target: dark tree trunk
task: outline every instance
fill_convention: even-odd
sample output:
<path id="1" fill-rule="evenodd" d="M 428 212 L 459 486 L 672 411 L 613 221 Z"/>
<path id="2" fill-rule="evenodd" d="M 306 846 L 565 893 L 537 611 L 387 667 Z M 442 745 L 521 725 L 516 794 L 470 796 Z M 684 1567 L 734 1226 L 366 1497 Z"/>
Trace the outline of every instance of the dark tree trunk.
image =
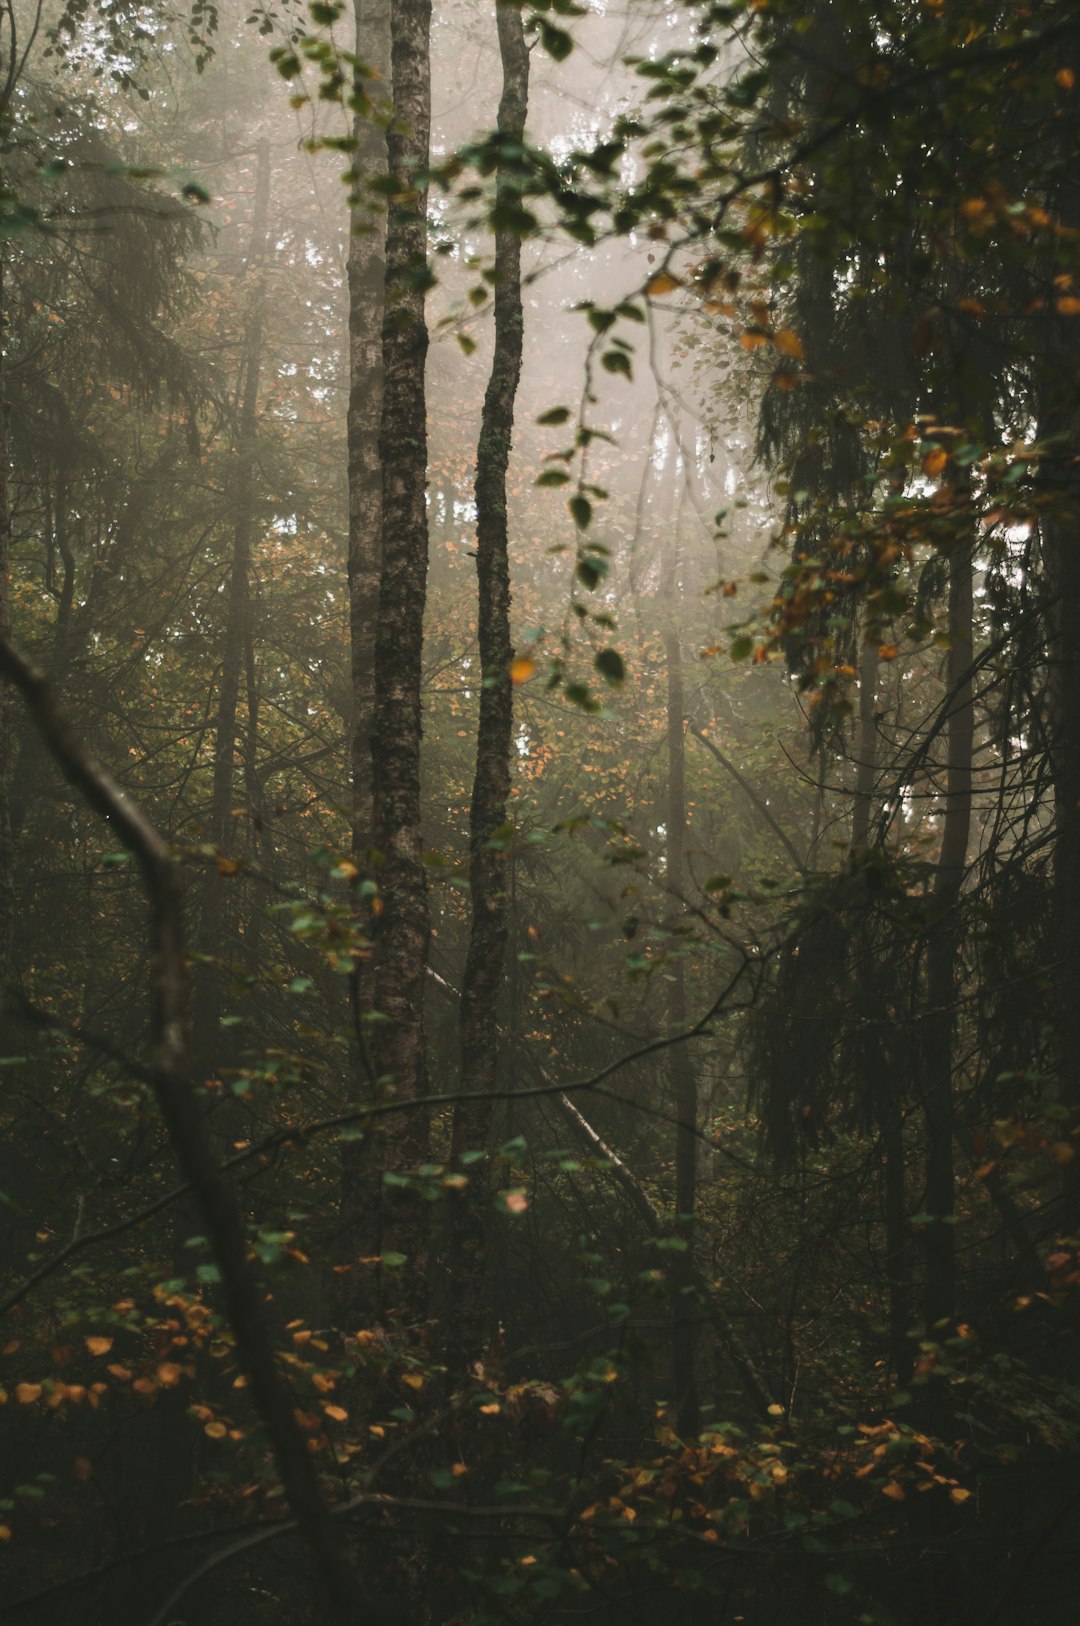
<path id="1" fill-rule="evenodd" d="M 368 114 L 358 112 L 354 120 L 355 176 L 347 270 L 349 289 L 348 515 L 348 554 L 352 695 L 351 752 L 353 847 L 359 861 L 370 841 L 372 808 L 372 750 L 375 650 L 382 548 L 383 473 L 380 454 L 383 406 L 383 337 L 386 272 L 386 205 L 384 195 L 369 183 L 387 170 L 387 135 L 379 122 Z M 391 83 L 391 0 L 354 0 L 356 56 L 378 79 L 371 86 L 372 95 Z"/>
<path id="2" fill-rule="evenodd" d="M 372 835 L 372 803 L 375 652 L 383 546 L 383 473 L 380 442 L 383 414 L 383 351 L 386 292 L 386 203 L 384 193 L 370 183 L 387 170 L 387 138 L 382 124 L 367 110 L 357 110 L 353 127 L 355 147 L 348 264 L 349 303 L 348 504 L 348 568 L 351 668 L 351 725 L 350 748 L 352 844 L 358 875 L 367 872 Z M 342 1239 L 345 1269 L 337 1279 L 339 1313 L 344 1320 L 364 1302 L 356 1262 L 375 1253 L 381 1193 L 371 1137 L 343 1146 L 342 1183 Z M 391 0 L 354 0 L 356 57 L 379 78 L 356 88 L 367 97 L 391 93 Z M 350 982 L 354 1033 L 351 1084 L 354 1099 L 370 1094 L 372 1081 L 365 1020 L 372 1008 L 373 966 L 370 956 L 357 960 Z M 365 909 L 358 899 L 357 935 L 366 936 L 371 926 Z"/>
<path id="3" fill-rule="evenodd" d="M 0 695 L 0 1013 L 5 1005 L 10 970 L 14 923 L 12 833 L 9 802 L 13 732 L 11 696 L 5 685 Z M 9 640 L 11 635 L 10 565 L 10 539 L 11 535 L 7 430 L 7 406 L 4 388 L 4 253 L 0 247 L 0 639 Z"/>
<path id="4" fill-rule="evenodd" d="M 236 821 L 232 818 L 238 761 L 238 720 L 242 685 L 248 684 L 248 656 L 251 645 L 251 554 L 255 535 L 258 404 L 263 351 L 265 288 L 261 279 L 252 292 L 243 350 L 231 558 L 229 568 L 225 628 L 216 720 L 211 804 L 208 833 L 210 843 L 223 854 L 236 844 Z M 212 876 L 206 895 L 198 941 L 200 958 L 193 981 L 193 1059 L 198 1072 L 204 1074 L 219 1064 L 221 973 L 217 962 L 223 953 L 226 903 L 222 876 Z M 259 143 L 251 241 L 245 271 L 259 270 L 265 253 L 268 221 L 270 174 L 269 144 Z M 250 761 L 251 743 L 248 739 L 243 754 Z"/>
<path id="5" fill-rule="evenodd" d="M 471 924 L 460 1011 L 461 1081 L 463 1092 L 494 1091 L 500 1075 L 500 1045 L 497 1015 L 509 927 L 509 843 L 497 839 L 508 818 L 513 715 L 510 616 L 511 591 L 508 552 L 507 477 L 523 344 L 520 237 L 510 229 L 496 232 L 493 359 L 483 409 L 477 455 L 476 494 L 477 521 L 478 634 L 481 668 L 480 706 L 470 820 L 470 872 Z M 463 1353 L 483 1344 L 485 1257 L 490 1195 L 485 1163 L 476 1163 L 456 1216 L 452 1269 L 461 1291 L 455 1291 Z M 529 59 L 521 13 L 512 4 L 498 3 L 496 12 L 503 80 L 497 128 L 505 143 L 522 143 L 527 110 Z M 455 1110 L 454 1153 L 483 1148 L 490 1139 L 495 1102 Z M 503 164 L 496 179 L 500 195 L 506 196 L 513 185 Z"/>
<path id="6" fill-rule="evenodd" d="M 373 1025 L 372 1054 L 376 1078 L 402 1102 L 422 1095 L 425 1081 L 423 1004 L 430 923 L 422 845 L 420 788 L 422 643 L 428 557 L 425 366 L 428 338 L 425 320 L 427 185 L 421 177 L 428 161 L 430 118 L 430 0 L 397 0 L 392 13 L 393 118 L 387 139 L 389 169 L 396 182 L 389 205 L 386 250 L 386 304 L 383 345 L 384 391 L 380 452 L 383 474 L 383 552 L 375 652 L 372 835 L 380 905 L 374 988 L 375 1007 L 382 1020 Z M 422 1158 L 427 1138 L 426 1116 L 417 1110 L 383 1120 L 395 1163 L 408 1164 Z M 417 1254 L 422 1216 L 413 1203 L 391 1222 L 402 1252 Z M 418 1283 L 414 1257 L 408 1281 Z M 383 1242 L 387 1241 L 389 1215 L 384 1215 Z"/>
<path id="7" fill-rule="evenodd" d="M 926 991 L 928 1007 L 924 1024 L 923 1100 L 926 1128 L 926 1212 L 932 1216 L 925 1231 L 925 1317 L 928 1330 L 953 1317 L 955 1293 L 953 1066 L 957 964 L 961 936 L 958 913 L 971 827 L 974 715 L 972 675 L 972 554 L 970 542 L 961 533 L 960 515 L 950 558 L 948 607 L 950 644 L 946 675 L 948 718 L 945 734 L 947 755 L 942 841 L 932 897 L 933 918 L 926 947 Z M 966 516 L 968 493 L 957 490 L 955 499 Z"/>

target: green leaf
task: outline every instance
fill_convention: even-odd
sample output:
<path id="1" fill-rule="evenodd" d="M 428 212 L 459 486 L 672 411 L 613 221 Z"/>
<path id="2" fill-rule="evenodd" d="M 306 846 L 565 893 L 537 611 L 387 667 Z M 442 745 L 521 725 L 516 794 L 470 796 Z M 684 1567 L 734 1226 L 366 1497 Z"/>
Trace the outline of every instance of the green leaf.
<path id="1" fill-rule="evenodd" d="M 551 469 L 543 472 L 536 478 L 534 483 L 538 488 L 564 486 L 569 480 L 570 476 L 564 471 Z"/>
<path id="2" fill-rule="evenodd" d="M 536 422 L 541 425 L 560 425 L 566 423 L 571 417 L 570 410 L 564 406 L 559 406 L 548 410 L 537 417 Z"/>
<path id="3" fill-rule="evenodd" d="M 577 527 L 582 530 L 587 529 L 591 521 L 593 509 L 588 499 L 581 494 L 577 494 L 569 500 L 568 507 Z"/>
<path id="4" fill-rule="evenodd" d="M 610 648 L 601 651 L 596 655 L 594 664 L 608 682 L 617 685 L 622 683 L 625 678 L 625 666 L 621 655 L 615 650 Z"/>

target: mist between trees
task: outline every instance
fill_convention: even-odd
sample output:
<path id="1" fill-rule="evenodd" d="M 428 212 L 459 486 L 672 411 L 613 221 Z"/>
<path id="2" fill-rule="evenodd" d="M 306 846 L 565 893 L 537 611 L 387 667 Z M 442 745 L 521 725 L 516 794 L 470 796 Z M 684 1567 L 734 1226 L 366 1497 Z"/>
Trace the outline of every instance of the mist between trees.
<path id="1" fill-rule="evenodd" d="M 1075 1618 L 1080 1499 L 1080 16 L 1067 0 L 747 0 L 679 6 L 648 0 L 354 0 L 0 0 L 0 1315 L 0 1617 L 34 1626 L 650 1623 L 768 1626 L 1057 1626 Z"/>

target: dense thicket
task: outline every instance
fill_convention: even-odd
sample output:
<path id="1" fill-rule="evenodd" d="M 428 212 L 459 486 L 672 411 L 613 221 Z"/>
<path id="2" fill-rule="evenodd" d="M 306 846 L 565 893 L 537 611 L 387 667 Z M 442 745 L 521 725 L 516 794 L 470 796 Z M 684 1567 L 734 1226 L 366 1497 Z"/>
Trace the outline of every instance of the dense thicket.
<path id="1" fill-rule="evenodd" d="M 1080 643 L 1072 614 L 1080 592 L 1080 23 L 1067 0 L 837 0 L 436 7 L 419 0 L 257 6 L 0 2 L 0 1003 L 1 1523 L 5 1618 L 54 1623 L 652 1621 L 996 1626 L 1072 1619 L 1080 1503 L 1080 1389 L 1075 1370 L 1080 1247 Z"/>

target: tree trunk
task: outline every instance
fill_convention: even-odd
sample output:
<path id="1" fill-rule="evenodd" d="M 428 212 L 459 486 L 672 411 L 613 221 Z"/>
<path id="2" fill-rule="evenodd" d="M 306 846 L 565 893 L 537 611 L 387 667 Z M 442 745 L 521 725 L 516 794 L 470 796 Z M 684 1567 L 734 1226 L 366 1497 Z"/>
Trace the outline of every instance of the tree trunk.
<path id="1" fill-rule="evenodd" d="M 372 838 L 372 806 L 375 652 L 383 546 L 383 474 L 381 447 L 384 395 L 383 336 L 386 300 L 387 208 L 385 194 L 370 182 L 387 171 L 387 132 L 368 109 L 357 109 L 353 126 L 355 147 L 347 272 L 349 288 L 348 519 L 348 570 L 351 667 L 351 837 L 358 875 L 367 871 Z M 342 1147 L 342 1231 L 344 1269 L 336 1284 L 340 1320 L 360 1309 L 364 1296 L 354 1275 L 358 1259 L 371 1256 L 376 1250 L 381 1194 L 371 1135 Z M 367 97 L 391 95 L 391 0 L 354 0 L 356 57 L 377 77 L 371 86 L 357 86 Z M 372 1080 L 365 1022 L 373 1001 L 373 964 L 370 957 L 357 960 L 350 981 L 354 1033 L 351 1084 L 354 1099 L 370 1093 Z M 367 935 L 371 925 L 365 911 L 357 920 L 358 935 Z"/>
<path id="2" fill-rule="evenodd" d="M 255 529 L 258 404 L 263 348 L 265 288 L 261 278 L 252 293 L 243 351 L 233 528 L 224 642 L 218 699 L 208 839 L 223 854 L 236 843 L 236 827 L 232 815 L 237 772 L 239 703 L 251 639 L 250 566 Z M 221 973 L 218 964 L 224 948 L 225 900 L 222 876 L 212 876 L 205 898 L 198 944 L 200 958 L 193 981 L 193 1059 L 198 1073 L 205 1075 L 219 1063 Z M 270 175 L 269 144 L 259 143 L 251 240 L 245 271 L 259 270 L 265 253 L 268 222 Z M 250 741 L 243 755 L 250 756 Z"/>
<path id="3" fill-rule="evenodd" d="M 677 1430 L 684 1438 L 696 1434 L 701 1426 L 695 1368 L 697 1311 L 695 1302 L 693 1257 L 697 1184 L 697 1084 L 693 1061 L 685 1044 L 675 1044 L 667 1051 L 669 1081 L 675 1105 L 675 1195 L 676 1235 L 685 1245 L 685 1253 L 676 1254 L 671 1278 L 676 1292 L 672 1338 L 672 1358 Z M 667 887 L 673 908 L 681 912 L 687 881 L 685 858 L 686 814 L 685 733 L 686 704 L 676 602 L 679 589 L 679 525 L 671 551 L 663 586 L 664 644 L 667 687 L 666 730 L 668 772 L 665 847 Z M 673 1034 L 688 1025 L 683 946 L 677 942 L 667 965 L 667 1026 Z"/>
<path id="4" fill-rule="evenodd" d="M 950 557 L 948 608 L 951 641 L 946 674 L 948 717 L 946 733 L 947 760 L 942 841 L 932 898 L 933 919 L 928 938 L 926 986 L 928 1009 L 924 1026 L 924 1109 L 927 1139 L 926 1166 L 926 1211 L 932 1217 L 925 1230 L 925 1317 L 928 1331 L 953 1317 L 955 1290 L 953 1115 L 952 1071 L 957 979 L 956 964 L 960 943 L 958 905 L 965 872 L 971 823 L 974 716 L 972 676 L 972 554 L 970 542 L 958 533 Z M 957 492 L 957 502 L 967 509 L 967 492 Z"/>
<path id="5" fill-rule="evenodd" d="M 380 445 L 383 480 L 383 552 L 376 638 L 373 725 L 372 832 L 380 906 L 374 989 L 375 1008 L 382 1020 L 373 1025 L 372 1055 L 377 1080 L 404 1102 L 423 1093 L 425 1077 L 423 997 L 430 922 L 422 845 L 420 788 L 422 643 L 428 557 L 425 366 L 428 338 L 425 320 L 427 185 L 420 177 L 428 161 L 430 117 L 430 0 L 397 0 L 392 13 L 392 64 L 394 117 L 387 136 L 389 168 L 396 182 L 389 202 L 386 250 L 386 307 L 383 334 L 384 393 Z M 427 1141 L 426 1119 L 417 1110 L 384 1120 L 384 1130 L 398 1164 L 420 1161 Z M 414 1202 L 394 1220 L 405 1254 L 417 1254 L 422 1218 Z M 413 1257 L 409 1280 L 417 1282 Z"/>
<path id="6" fill-rule="evenodd" d="M 359 860 L 370 842 L 372 807 L 372 749 L 375 651 L 382 545 L 383 473 L 380 454 L 383 406 L 383 333 L 385 306 L 387 216 L 384 194 L 369 183 L 387 170 L 386 130 L 368 113 L 357 113 L 354 121 L 355 175 L 347 269 L 349 289 L 348 520 L 348 554 L 352 695 L 351 775 L 353 849 Z M 354 0 L 356 56 L 378 78 L 371 90 L 389 92 L 391 78 L 391 0 Z"/>
<path id="7" fill-rule="evenodd" d="M 520 238 L 513 229 L 496 232 L 493 359 L 481 419 L 476 473 L 478 618 L 481 683 L 475 771 L 470 812 L 470 870 L 471 926 L 460 1008 L 461 1084 L 465 1092 L 494 1091 L 501 1071 L 497 1012 L 509 931 L 508 843 L 497 838 L 508 818 L 513 717 L 507 503 L 507 476 L 523 345 Z M 452 1269 L 458 1280 L 454 1295 L 463 1353 L 479 1352 L 484 1339 L 486 1252 L 490 1192 L 485 1163 L 475 1163 L 455 1218 Z M 529 57 L 520 10 L 501 2 L 495 7 L 503 80 L 497 127 L 503 142 L 521 145 L 527 110 Z M 482 1148 L 490 1141 L 495 1102 L 454 1111 L 453 1153 Z M 505 165 L 500 165 L 496 181 L 500 198 L 515 190 Z"/>
<path id="8" fill-rule="evenodd" d="M 14 929 L 12 833 L 9 802 L 12 743 L 12 707 L 10 694 L 5 685 L 0 695 L 0 1014 L 6 1002 Z M 4 251 L 0 246 L 0 639 L 9 641 L 11 634 L 10 564 L 11 533 L 7 431 L 7 405 L 4 387 Z"/>

